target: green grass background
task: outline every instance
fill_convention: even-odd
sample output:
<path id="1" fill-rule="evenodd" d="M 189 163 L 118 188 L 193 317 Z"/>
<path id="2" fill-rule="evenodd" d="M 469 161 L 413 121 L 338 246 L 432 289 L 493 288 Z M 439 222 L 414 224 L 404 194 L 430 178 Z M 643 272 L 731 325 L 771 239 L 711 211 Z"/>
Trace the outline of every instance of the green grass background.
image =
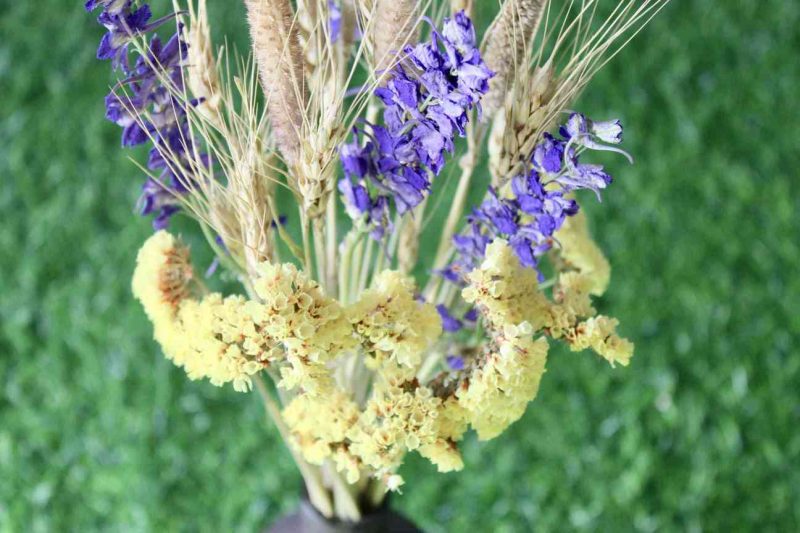
<path id="1" fill-rule="evenodd" d="M 492 443 L 465 442 L 465 471 L 441 476 L 424 461 L 412 456 L 403 470 L 408 486 L 393 504 L 431 531 L 599 530 L 604 531 L 791 531 L 800 528 L 800 277 L 798 158 L 800 3 L 790 0 L 677 0 L 594 81 L 578 107 L 595 117 L 622 117 L 627 127 L 626 147 L 638 158 L 635 167 L 610 159 L 617 180 L 601 205 L 587 201 L 597 237 L 613 264 L 612 285 L 600 308 L 622 319 L 622 331 L 637 342 L 637 354 L 630 368 L 613 370 L 592 355 L 554 352 L 539 395 L 523 419 Z M 128 289 L 136 250 L 150 232 L 149 223 L 132 212 L 141 178 L 119 145 L 119 129 L 104 120 L 102 101 L 110 80 L 107 66 L 93 59 L 101 31 L 76 1 L 0 2 L 0 303 L 0 531 L 256 530 L 296 505 L 300 482 L 285 448 L 265 423 L 256 397 L 189 381 L 158 353 L 150 327 Z M 211 0 L 221 29 L 242 43 L 241 5 Z"/>

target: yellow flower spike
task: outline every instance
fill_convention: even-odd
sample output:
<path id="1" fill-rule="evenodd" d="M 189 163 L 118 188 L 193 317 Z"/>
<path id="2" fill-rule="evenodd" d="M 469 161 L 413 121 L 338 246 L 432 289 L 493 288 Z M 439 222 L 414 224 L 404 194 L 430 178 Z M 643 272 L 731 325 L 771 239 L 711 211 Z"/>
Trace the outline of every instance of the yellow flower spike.
<path id="1" fill-rule="evenodd" d="M 247 323 L 243 297 L 222 298 L 219 294 L 211 294 L 199 301 L 190 296 L 189 283 L 193 275 L 189 260 L 188 249 L 170 234 L 162 231 L 153 235 L 143 246 L 139 253 L 132 283 L 133 294 L 142 302 L 146 313 L 154 325 L 154 336 L 168 358 L 184 369 L 191 379 L 208 378 L 215 386 L 231 382 L 237 391 L 248 391 L 251 386 L 251 376 L 263 369 L 264 363 L 248 354 L 253 351 L 244 347 L 243 325 Z"/>
<path id="2" fill-rule="evenodd" d="M 526 321 L 532 325 L 534 330 L 550 327 L 554 321 L 552 311 L 552 304 L 540 290 L 536 272 L 532 269 L 523 268 L 507 241 L 498 238 L 488 246 L 484 262 L 467 276 L 468 285 L 461 293 L 466 302 L 478 305 L 487 320 L 494 324 L 516 324 Z"/>
<path id="3" fill-rule="evenodd" d="M 309 280 L 292 265 L 260 264 L 262 277 L 255 281 L 255 290 L 264 302 L 249 301 L 240 296 L 223 297 L 217 293 L 210 294 L 199 300 L 191 297 L 188 287 L 193 275 L 189 260 L 188 249 L 169 233 L 161 231 L 149 238 L 140 250 L 132 284 L 134 294 L 142 303 L 146 313 L 154 325 L 154 336 L 168 358 L 184 370 L 191 379 L 207 378 L 217 386 L 232 382 L 235 391 L 250 391 L 252 376 L 270 364 L 289 363 L 281 369 L 285 388 L 300 388 L 312 394 L 325 392 L 332 384 L 330 373 L 324 364 L 343 350 L 354 346 L 351 328 L 338 304 L 324 295 L 317 284 Z"/>
<path id="4" fill-rule="evenodd" d="M 430 388 L 420 385 L 405 368 L 387 362 L 382 367 L 372 395 L 356 425 L 348 434 L 350 442 L 349 450 L 375 471 L 377 475 L 385 475 L 395 471 L 408 451 L 415 450 L 435 464 L 440 471 L 444 472 L 463 468 L 463 461 L 452 437 L 460 438 L 466 428 L 463 424 L 460 433 L 450 418 L 442 416 L 446 404 L 439 398 L 435 396 Z"/>
<path id="5" fill-rule="evenodd" d="M 137 265 L 132 282 L 132 289 L 137 298 L 141 301 L 149 318 L 155 323 L 167 322 L 173 319 L 179 303 L 189 296 L 188 285 L 194 275 L 188 259 L 190 251 L 166 231 L 159 231 L 149 238 L 139 251 L 137 258 Z"/>
<path id="6" fill-rule="evenodd" d="M 597 313 L 591 304 L 590 295 L 596 293 L 608 283 L 607 263 L 588 236 L 585 221 L 580 221 L 565 234 L 567 243 L 562 252 L 573 259 L 572 268 L 580 266 L 583 270 L 568 270 L 560 273 L 553 289 L 553 302 L 539 288 L 535 271 L 522 267 L 513 251 L 506 241 L 498 239 L 488 245 L 484 262 L 467 277 L 469 284 L 461 293 L 467 302 L 476 304 L 493 330 L 527 321 L 535 332 L 540 330 L 553 339 L 564 338 L 574 351 L 590 348 L 612 363 L 626 365 L 632 356 L 633 344 L 617 335 L 615 329 L 618 321 L 605 317 L 592 318 Z"/>
<path id="7" fill-rule="evenodd" d="M 392 359 L 395 363 L 416 370 L 421 362 L 422 356 L 433 342 L 440 336 L 442 331 L 441 320 L 433 305 L 419 302 L 415 299 L 415 285 L 411 279 L 398 272 L 386 270 L 377 276 L 373 288 L 364 292 L 360 300 L 346 309 L 347 316 L 362 344 L 371 354 L 373 358 L 367 360 L 372 368 L 378 368 L 387 357 Z"/>
<path id="8" fill-rule="evenodd" d="M 342 352 L 355 346 L 351 328 L 338 302 L 326 296 L 317 283 L 309 278 L 292 264 L 281 264 L 261 263 L 258 268 L 259 277 L 254 282 L 254 290 L 261 300 L 257 321 L 269 334 L 283 344 L 288 352 L 297 357 L 292 363 L 296 370 L 301 361 L 324 362 L 332 360 Z M 284 386 L 292 388 L 287 381 Z"/>
<path id="9" fill-rule="evenodd" d="M 283 411 L 283 417 L 292 434 L 293 444 L 308 462 L 321 465 L 327 458 L 333 458 L 339 470 L 347 472 L 349 478 L 355 477 L 354 482 L 359 479 L 359 460 L 345 451 L 346 434 L 357 422 L 360 413 L 357 405 L 340 389 L 332 389 L 325 397 L 303 394 L 296 396 Z"/>
<path id="10" fill-rule="evenodd" d="M 597 296 L 602 295 L 608 286 L 610 277 L 610 265 L 598 246 L 590 236 L 586 217 L 584 213 L 581 211 L 571 217 L 567 217 L 563 226 L 555 235 L 556 241 L 560 244 L 559 251 L 560 257 L 566 262 L 568 266 L 576 269 L 587 277 L 590 285 L 590 294 Z"/>
<path id="11" fill-rule="evenodd" d="M 540 381 L 545 369 L 548 347 L 547 341 L 543 338 L 533 339 L 533 329 L 529 323 L 525 322 L 518 325 L 506 325 L 503 329 L 503 333 L 494 339 L 493 346 L 489 347 L 483 364 L 472 372 L 468 381 L 456 393 L 459 405 L 468 411 L 470 423 L 478 434 L 479 439 L 488 440 L 497 436 L 523 415 L 528 403 L 534 399 L 538 391 Z"/>

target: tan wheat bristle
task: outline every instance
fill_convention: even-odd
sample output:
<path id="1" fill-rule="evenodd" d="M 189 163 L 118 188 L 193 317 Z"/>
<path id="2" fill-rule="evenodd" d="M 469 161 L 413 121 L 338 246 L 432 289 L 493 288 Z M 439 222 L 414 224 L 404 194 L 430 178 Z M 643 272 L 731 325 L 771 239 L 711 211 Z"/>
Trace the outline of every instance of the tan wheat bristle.
<path id="1" fill-rule="evenodd" d="M 484 58 L 487 65 L 496 75 L 490 82 L 490 91 L 483 97 L 482 104 L 485 117 L 490 117 L 501 107 L 513 81 L 517 66 L 526 62 L 530 43 L 540 23 L 547 0 L 506 0 L 488 31 L 484 44 Z"/>
<path id="2" fill-rule="evenodd" d="M 295 164 L 299 155 L 305 103 L 305 90 L 302 53 L 298 33 L 298 29 L 290 0 L 244 0 L 247 7 L 253 50 L 259 69 L 262 86 L 268 100 L 269 117 L 276 142 L 287 163 L 291 166 Z"/>
<path id="3" fill-rule="evenodd" d="M 394 63 L 398 54 L 407 43 L 417 41 L 413 38 L 418 29 L 417 20 L 417 9 L 420 3 L 415 0 L 376 0 L 374 13 L 375 21 L 373 26 L 374 46 L 374 58 L 377 72 L 390 68 Z"/>
<path id="4" fill-rule="evenodd" d="M 189 13 L 190 23 L 187 37 L 189 46 L 187 58 L 189 63 L 187 81 L 188 87 L 195 98 L 202 101 L 198 106 L 198 112 L 214 124 L 219 124 L 219 109 L 221 96 L 220 89 L 220 83 L 210 35 L 206 4 L 206 0 L 199 0 L 196 11 L 189 3 Z"/>

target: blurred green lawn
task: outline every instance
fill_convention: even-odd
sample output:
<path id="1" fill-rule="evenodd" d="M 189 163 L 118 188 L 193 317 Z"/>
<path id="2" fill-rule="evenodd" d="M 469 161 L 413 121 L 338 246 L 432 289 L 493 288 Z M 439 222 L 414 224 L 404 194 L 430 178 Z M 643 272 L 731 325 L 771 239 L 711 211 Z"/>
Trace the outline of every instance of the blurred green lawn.
<path id="1" fill-rule="evenodd" d="M 579 107 L 593 117 L 622 117 L 627 127 L 626 147 L 637 157 L 637 165 L 611 164 L 617 180 L 601 206 L 588 201 L 596 235 L 614 265 L 612 285 L 600 308 L 621 318 L 623 332 L 638 343 L 633 366 L 612 371 L 601 360 L 586 354 L 554 353 L 539 396 L 523 419 L 501 438 L 486 444 L 467 439 L 464 472 L 438 476 L 427 462 L 412 457 L 404 469 L 407 490 L 393 503 L 431 531 L 624 530 L 797 530 L 800 526 L 800 316 L 798 191 L 800 3 L 789 0 L 676 0 L 641 37 L 598 76 Z M 149 223 L 132 213 L 141 177 L 118 145 L 119 131 L 101 117 L 110 77 L 106 66 L 93 58 L 101 31 L 76 1 L 0 2 L 0 175 L 6 183 L 0 192 L 0 530 L 255 530 L 296 505 L 300 481 L 282 444 L 265 424 L 257 398 L 189 380 L 158 353 L 150 327 L 128 289 L 136 250 L 150 232 Z M 242 41 L 241 8 L 223 10 L 225 2 L 210 1 L 225 28 Z"/>

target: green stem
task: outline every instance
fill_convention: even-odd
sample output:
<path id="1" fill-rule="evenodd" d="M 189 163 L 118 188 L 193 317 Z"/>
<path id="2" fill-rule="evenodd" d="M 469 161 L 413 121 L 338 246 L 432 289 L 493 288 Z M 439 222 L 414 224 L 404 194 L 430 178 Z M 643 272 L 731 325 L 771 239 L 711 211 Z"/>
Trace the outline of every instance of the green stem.
<path id="1" fill-rule="evenodd" d="M 267 416 L 275 425 L 294 460 L 304 479 L 311 503 L 325 518 L 331 518 L 334 514 L 331 497 L 323 484 L 320 472 L 305 461 L 290 444 L 291 434 L 284 422 L 279 407 L 270 394 L 261 376 L 256 375 L 254 379 L 255 385 L 264 405 Z"/>

